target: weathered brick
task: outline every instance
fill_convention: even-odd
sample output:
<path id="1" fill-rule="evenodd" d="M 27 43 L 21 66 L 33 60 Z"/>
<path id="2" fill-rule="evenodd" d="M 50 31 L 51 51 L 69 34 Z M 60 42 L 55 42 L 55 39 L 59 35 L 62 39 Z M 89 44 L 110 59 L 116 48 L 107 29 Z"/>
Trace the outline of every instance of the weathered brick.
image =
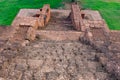
<path id="1" fill-rule="evenodd" d="M 83 25 L 83 22 L 80 9 L 78 5 L 74 4 L 72 4 L 71 11 L 71 16 L 72 22 L 74 26 L 75 29 L 79 31 L 81 31 L 79 30 L 83 31 L 81 27 L 83 27 L 84 23 Z"/>
<path id="2" fill-rule="evenodd" d="M 50 19 L 50 5 L 46 4 L 48 5 L 44 5 L 42 9 L 40 9 L 40 15 L 38 21 L 38 23 L 39 27 L 43 27 L 47 24 Z"/>
<path id="3" fill-rule="evenodd" d="M 35 29 L 39 28 L 38 27 L 38 19 L 33 17 L 24 17 L 22 18 L 21 19 L 21 20 L 19 24 L 20 27 L 33 27 Z"/>
<path id="4" fill-rule="evenodd" d="M 35 30 L 34 28 L 30 27 L 27 32 L 27 39 L 30 40 L 35 40 L 36 35 Z"/>

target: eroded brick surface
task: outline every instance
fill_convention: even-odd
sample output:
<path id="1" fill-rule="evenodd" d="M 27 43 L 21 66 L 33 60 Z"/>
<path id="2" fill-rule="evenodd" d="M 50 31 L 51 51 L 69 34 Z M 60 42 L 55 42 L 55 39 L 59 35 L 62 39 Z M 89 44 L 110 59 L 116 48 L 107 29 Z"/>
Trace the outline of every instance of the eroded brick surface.
<path id="1" fill-rule="evenodd" d="M 71 9 L 71 19 L 75 29 L 79 31 L 84 31 L 86 27 L 85 25 L 84 27 L 83 19 L 82 18 L 80 9 L 78 5 L 74 4 L 72 4 Z"/>
<path id="2" fill-rule="evenodd" d="M 101 64 L 100 66 L 99 62 L 95 61 L 95 55 L 99 53 L 97 53 L 89 46 L 84 45 L 78 42 L 53 42 L 49 41 L 45 42 L 41 42 L 37 41 L 38 42 L 33 43 L 25 48 L 25 52 L 20 56 L 14 59 L 9 64 L 5 64 L 7 65 L 6 68 L 4 63 L 4 69 L 1 69 L 0 76 L 1 77 L 7 79 L 7 80 L 12 79 L 17 80 L 18 78 L 24 80 L 24 79 L 29 80 L 42 80 L 40 79 L 49 80 L 68 80 L 72 79 L 77 80 L 95 80 L 97 79 L 104 80 L 109 78 L 107 73 L 103 71 Z M 6 70 L 8 72 L 10 73 L 6 73 Z M 15 75 L 16 74 L 18 75 Z"/>
<path id="3" fill-rule="evenodd" d="M 60 41 L 79 41 L 79 37 L 80 37 L 82 33 L 81 32 L 71 31 L 54 31 L 42 30 L 38 31 L 40 30 L 36 31 L 36 33 L 37 37 L 38 37 L 42 40 L 47 40 Z"/>

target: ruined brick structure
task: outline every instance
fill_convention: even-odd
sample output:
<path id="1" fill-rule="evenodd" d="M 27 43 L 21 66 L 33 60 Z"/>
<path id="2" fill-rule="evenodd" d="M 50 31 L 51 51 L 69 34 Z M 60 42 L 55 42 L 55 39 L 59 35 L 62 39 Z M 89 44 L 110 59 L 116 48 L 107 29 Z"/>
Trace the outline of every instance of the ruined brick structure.
<path id="1" fill-rule="evenodd" d="M 72 4 L 71 10 L 64 10 L 50 9 L 50 5 L 44 5 L 43 8 L 39 9 L 21 9 L 11 25 L 11 27 L 0 27 L 0 79 L 7 80 L 42 80 L 68 80 L 72 79 L 77 80 L 109 80 L 112 78 L 120 80 L 120 61 L 119 63 L 120 57 L 120 31 L 116 31 L 110 30 L 109 29 L 106 23 L 102 17 L 100 15 L 98 11 L 88 10 L 81 10 L 78 5 L 74 4 Z M 69 19 L 69 14 L 71 14 Z"/>
<path id="2" fill-rule="evenodd" d="M 83 31 L 85 31 L 86 26 L 83 26 L 86 24 L 83 24 L 83 19 L 82 18 L 80 9 L 78 5 L 74 4 L 72 4 L 71 9 L 71 19 L 74 26 L 76 30 Z"/>
<path id="3" fill-rule="evenodd" d="M 17 16 L 13 22 L 12 25 L 13 26 L 17 27 L 18 29 L 17 28 L 18 32 L 14 35 L 16 36 L 20 36 L 19 37 L 15 39 L 14 37 L 14 40 L 21 40 L 19 39 L 24 40 L 34 40 L 35 38 L 36 33 L 35 32 L 39 27 L 43 27 L 47 24 L 50 19 L 50 6 L 48 5 L 44 5 L 42 9 L 39 10 L 41 11 L 36 12 L 34 15 L 26 14 L 26 16 L 18 15 Z"/>
<path id="4" fill-rule="evenodd" d="M 42 9 L 40 9 L 40 11 L 39 16 L 40 14 L 38 22 L 39 26 L 39 27 L 43 27 L 47 24 L 50 19 L 50 5 L 44 5 Z"/>

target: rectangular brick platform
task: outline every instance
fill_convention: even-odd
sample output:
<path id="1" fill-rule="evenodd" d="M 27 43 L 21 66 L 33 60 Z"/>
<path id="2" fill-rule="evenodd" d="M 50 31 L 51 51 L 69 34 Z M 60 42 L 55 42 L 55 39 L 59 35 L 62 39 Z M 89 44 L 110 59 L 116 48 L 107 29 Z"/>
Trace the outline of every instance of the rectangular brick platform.
<path id="1" fill-rule="evenodd" d="M 41 30 L 37 30 L 37 34 L 41 35 L 43 38 L 41 39 L 48 39 L 46 38 L 53 40 L 78 40 L 81 34 L 81 31 L 78 32 L 73 29 L 73 26 L 71 20 L 68 19 L 69 13 L 70 15 L 71 10 L 64 10 L 52 9 L 51 12 L 51 18 L 48 24 Z M 40 12 L 39 9 L 21 9 L 15 19 L 12 24 L 12 26 L 16 27 L 20 25 L 35 25 L 36 22 L 38 18 L 33 15 L 35 15 Z M 103 19 L 98 11 L 88 10 L 81 10 L 82 15 L 84 12 L 85 16 L 85 19 L 83 19 L 83 24 L 84 22 L 85 26 L 91 26 L 86 24 L 93 24 L 93 28 L 94 28 L 98 25 L 95 25 L 100 23 L 100 27 L 103 26 L 101 27 L 106 27 L 107 30 L 107 26 Z"/>

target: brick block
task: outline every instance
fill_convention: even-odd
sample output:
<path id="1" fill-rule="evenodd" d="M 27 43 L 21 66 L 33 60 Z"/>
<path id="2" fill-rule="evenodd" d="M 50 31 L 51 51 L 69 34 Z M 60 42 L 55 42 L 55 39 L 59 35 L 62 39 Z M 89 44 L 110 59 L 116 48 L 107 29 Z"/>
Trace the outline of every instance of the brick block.
<path id="1" fill-rule="evenodd" d="M 33 17 L 34 18 L 30 17 L 25 17 L 23 18 L 22 18 L 19 24 L 20 27 L 34 27 L 32 28 L 37 29 L 38 27 L 38 20 L 37 19 Z"/>
<path id="2" fill-rule="evenodd" d="M 35 29 L 31 27 L 30 27 L 27 32 L 27 39 L 30 40 L 35 40 L 36 35 L 35 34 Z"/>
<path id="3" fill-rule="evenodd" d="M 47 24 L 50 19 L 50 13 L 51 15 L 50 9 L 50 5 L 46 4 L 46 6 L 45 4 L 41 10 L 40 8 L 40 15 L 38 21 L 38 23 L 39 27 L 43 27 Z"/>

